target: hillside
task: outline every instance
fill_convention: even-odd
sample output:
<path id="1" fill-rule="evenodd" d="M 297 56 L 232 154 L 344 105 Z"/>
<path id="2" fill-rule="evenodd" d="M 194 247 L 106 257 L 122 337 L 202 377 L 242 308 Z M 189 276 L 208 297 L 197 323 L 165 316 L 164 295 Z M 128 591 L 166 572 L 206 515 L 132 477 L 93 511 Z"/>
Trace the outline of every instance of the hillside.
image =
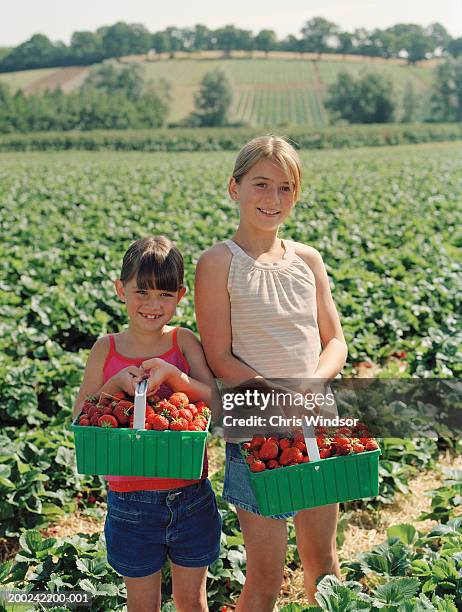
<path id="1" fill-rule="evenodd" d="M 271 53 L 268 58 L 263 57 L 257 58 L 178 58 L 142 62 L 148 79 L 166 78 L 172 83 L 172 103 L 170 121 L 178 121 L 186 116 L 193 108 L 194 94 L 204 73 L 217 68 L 223 69 L 233 84 L 234 96 L 230 119 L 234 121 L 241 121 L 253 127 L 295 126 L 300 125 L 318 128 L 328 124 L 328 117 L 323 102 L 327 87 L 334 81 L 340 71 L 345 70 L 355 75 L 368 71 L 380 73 L 388 77 L 393 83 L 398 109 L 402 109 L 406 89 L 411 85 L 415 95 L 416 107 L 415 121 L 422 119 L 427 103 L 433 76 L 434 63 L 407 66 L 404 62 L 345 56 L 325 56 L 318 62 L 314 56 L 308 58 L 287 54 L 284 58 Z M 91 67 L 77 68 L 42 69 L 0 74 L 0 81 L 8 84 L 12 90 L 22 89 L 26 93 L 35 93 L 60 86 L 66 92 L 80 87 Z"/>

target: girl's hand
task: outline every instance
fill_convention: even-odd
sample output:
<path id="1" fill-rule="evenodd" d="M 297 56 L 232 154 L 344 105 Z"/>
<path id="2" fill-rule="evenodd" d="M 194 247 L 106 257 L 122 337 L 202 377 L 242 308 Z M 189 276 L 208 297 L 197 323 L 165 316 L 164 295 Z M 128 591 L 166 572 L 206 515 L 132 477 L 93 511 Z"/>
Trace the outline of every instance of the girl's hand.
<path id="1" fill-rule="evenodd" d="M 149 375 L 148 380 L 147 395 L 151 395 L 156 392 L 162 383 L 168 383 L 168 380 L 181 374 L 180 370 L 173 365 L 159 358 L 153 358 L 142 362 L 141 367 L 145 372 L 148 371 Z"/>
<path id="2" fill-rule="evenodd" d="M 134 366 L 128 366 L 117 373 L 112 379 L 114 383 L 119 389 L 119 390 L 123 391 L 129 395 L 134 396 L 137 383 L 141 381 L 145 377 L 142 369 L 138 367 Z"/>

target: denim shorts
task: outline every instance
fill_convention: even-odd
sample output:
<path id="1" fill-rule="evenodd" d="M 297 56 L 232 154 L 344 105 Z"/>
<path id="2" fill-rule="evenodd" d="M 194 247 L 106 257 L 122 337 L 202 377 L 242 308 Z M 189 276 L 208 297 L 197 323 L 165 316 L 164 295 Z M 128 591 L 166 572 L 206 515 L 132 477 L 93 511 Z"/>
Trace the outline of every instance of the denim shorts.
<path id="1" fill-rule="evenodd" d="M 108 491 L 107 510 L 104 530 L 106 542 L 108 563 L 120 574 L 127 577 L 144 577 L 160 570 L 168 557 L 175 564 L 186 567 L 201 567 L 208 566 L 218 558 L 220 552 L 221 518 L 217 508 L 216 499 L 209 480 L 205 479 L 199 483 L 184 487 L 166 490 L 142 490 L 130 492 L 122 492 Z"/>
<path id="2" fill-rule="evenodd" d="M 223 492 L 222 496 L 224 500 L 234 505 L 257 515 L 261 515 L 251 485 L 248 469 L 242 456 L 239 444 L 226 443 L 226 460 L 224 484 Z M 281 519 L 286 519 L 295 516 L 296 512 L 290 512 L 283 514 L 270 516 L 266 518 Z"/>

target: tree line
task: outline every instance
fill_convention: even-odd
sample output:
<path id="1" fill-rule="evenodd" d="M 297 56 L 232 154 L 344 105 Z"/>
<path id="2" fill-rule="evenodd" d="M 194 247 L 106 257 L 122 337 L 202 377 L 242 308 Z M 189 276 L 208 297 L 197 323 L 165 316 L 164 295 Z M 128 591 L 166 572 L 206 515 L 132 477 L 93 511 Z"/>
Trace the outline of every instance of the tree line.
<path id="1" fill-rule="evenodd" d="M 59 41 L 55 43 L 43 34 L 35 34 L 30 39 L 8 51 L 0 53 L 0 72 L 49 67 L 88 65 L 112 58 L 135 54 L 188 52 L 212 50 L 220 50 L 226 55 L 238 50 L 249 51 L 257 50 L 267 53 L 271 51 L 354 54 L 385 58 L 405 57 L 411 63 L 441 54 L 454 57 L 462 56 L 462 37 L 453 38 L 440 23 L 434 23 L 425 28 L 415 24 L 397 24 L 385 29 L 372 29 L 358 28 L 351 32 L 342 30 L 338 25 L 321 17 L 315 17 L 305 22 L 299 36 L 289 35 L 280 41 L 273 29 L 263 29 L 257 33 L 230 25 L 214 30 L 200 24 L 190 28 L 171 27 L 152 33 L 143 25 L 121 22 L 99 28 L 95 31 L 77 31 L 73 33 L 69 45 Z"/>
<path id="2" fill-rule="evenodd" d="M 153 81 L 145 79 L 143 68 L 139 63 L 123 64 L 110 60 L 93 68 L 83 86 L 77 91 L 65 95 L 60 89 L 26 96 L 20 91 L 13 95 L 5 84 L 0 82 L 0 133 L 108 129 L 159 128 L 167 124 L 171 101 L 170 84 L 164 80 Z M 390 123 L 399 120 L 403 122 L 414 122 L 417 97 L 411 85 L 406 88 L 403 102 L 404 114 L 397 118 L 397 102 L 392 82 L 382 75 L 369 72 L 357 78 L 346 72 L 342 72 L 326 92 L 325 105 L 331 116 L 331 123 Z M 194 97 L 194 110 L 183 120 L 171 127 L 199 127 L 238 126 L 229 122 L 229 111 L 233 96 L 232 85 L 224 72 L 218 69 L 205 74 Z M 426 121 L 445 122 L 462 122 L 462 57 L 442 63 L 436 70 Z"/>

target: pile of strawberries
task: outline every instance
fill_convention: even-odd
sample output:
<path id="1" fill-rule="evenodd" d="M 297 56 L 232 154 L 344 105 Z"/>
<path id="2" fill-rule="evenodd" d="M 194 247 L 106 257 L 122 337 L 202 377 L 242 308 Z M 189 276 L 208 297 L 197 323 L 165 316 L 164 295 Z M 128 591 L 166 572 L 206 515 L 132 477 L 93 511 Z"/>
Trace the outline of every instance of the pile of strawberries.
<path id="1" fill-rule="evenodd" d="M 266 437 L 255 435 L 252 440 L 241 445 L 242 451 L 252 472 L 261 472 L 267 469 L 274 469 L 309 462 L 304 436 L 300 433 L 292 437 L 280 438 L 276 436 Z M 375 450 L 379 448 L 378 444 L 370 435 L 364 423 L 358 423 L 354 428 L 344 427 L 338 429 L 332 428 L 318 427 L 315 431 L 316 439 L 321 459 L 325 459 L 330 457 L 358 453 Z"/>
<path id="2" fill-rule="evenodd" d="M 175 392 L 167 399 L 160 399 L 156 396 L 149 397 L 147 400 L 145 422 L 145 429 L 150 430 L 205 431 L 210 415 L 210 410 L 202 400 L 192 403 L 184 392 Z M 93 396 L 87 398 L 82 407 L 82 413 L 78 421 L 78 425 L 112 428 L 133 428 L 134 410 L 133 398 L 121 392 L 113 395 L 102 394 L 100 398 Z"/>

